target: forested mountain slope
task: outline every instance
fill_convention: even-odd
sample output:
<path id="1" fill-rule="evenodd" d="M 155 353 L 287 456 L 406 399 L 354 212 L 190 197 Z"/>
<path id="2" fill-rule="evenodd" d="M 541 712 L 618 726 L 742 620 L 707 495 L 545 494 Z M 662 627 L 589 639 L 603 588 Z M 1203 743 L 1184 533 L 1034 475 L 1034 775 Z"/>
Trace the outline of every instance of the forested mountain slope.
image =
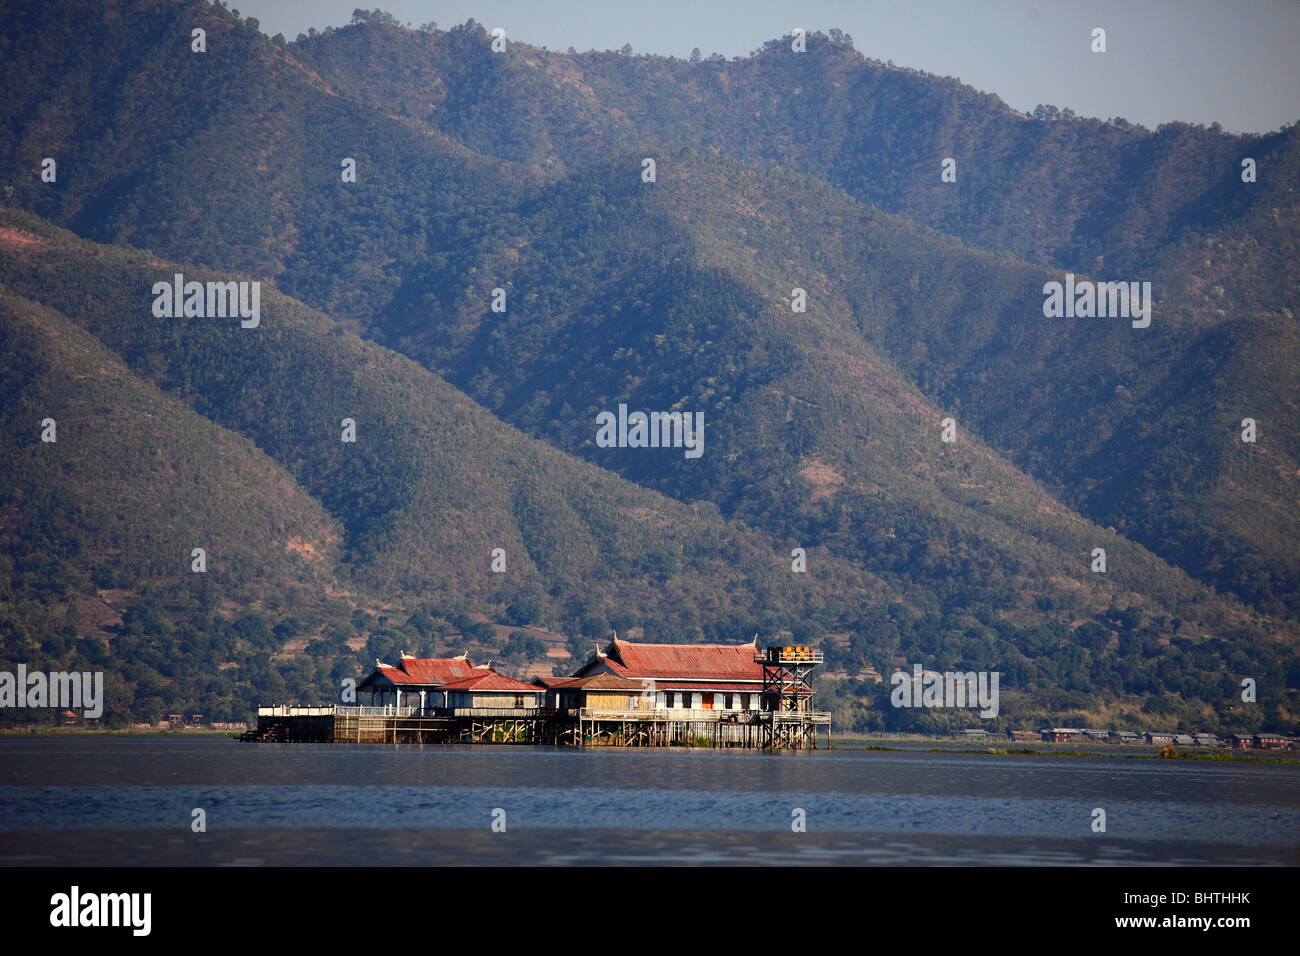
<path id="1" fill-rule="evenodd" d="M 6 367 L 8 643 L 78 640 L 158 619 L 188 655 L 201 634 L 242 627 L 279 660 L 237 686 L 245 704 L 268 686 L 311 688 L 407 643 L 427 647 L 483 621 L 543 622 L 580 640 L 619 626 L 665 640 L 748 638 L 756 629 L 822 641 L 848 673 L 905 659 L 1008 671 L 1013 714 L 1127 714 L 1158 698 L 1180 722 L 1234 721 L 1231 690 L 1239 676 L 1269 675 L 1274 716 L 1294 705 L 1300 589 L 1300 411 L 1296 403 L 1297 127 L 1253 137 L 1173 123 L 1154 132 L 1119 121 L 1029 118 L 958 82 L 867 60 L 818 32 L 801 55 L 780 39 L 737 61 L 550 52 L 514 40 L 496 54 L 479 24 L 412 32 L 378 18 L 287 43 L 202 0 L 60 4 L 0 2 L 0 170 L 4 171 L 0 287 L 12 359 Z M 121 396 L 122 430 L 163 417 L 157 468 L 95 467 L 114 447 L 105 434 L 42 446 L 37 426 L 65 374 L 81 384 L 65 397 L 74 423 Z M 193 279 L 263 283 L 263 324 L 154 316 L 150 289 L 178 271 Z M 1080 281 L 1151 282 L 1150 320 L 1045 317 L 1045 288 L 1069 272 Z M 703 416 L 702 451 L 599 446 L 597 418 L 620 408 Z M 220 524 L 212 577 L 185 576 L 185 542 Z M 855 725 L 879 719 L 872 686 L 844 682 L 838 713 Z M 181 449 L 197 443 L 213 448 L 207 469 Z M 344 417 L 357 421 L 357 442 L 339 441 Z M 494 547 L 505 550 L 509 572 L 490 570 Z M 1106 573 L 1089 570 L 1096 547 L 1107 550 Z M 206 30 L 206 53 L 191 51 L 193 28 Z M 808 572 L 791 571 L 793 549 L 806 552 Z M 1257 422 L 1257 441 L 1240 440 L 1245 418 Z M 95 624 L 67 611 L 95 606 Z"/>

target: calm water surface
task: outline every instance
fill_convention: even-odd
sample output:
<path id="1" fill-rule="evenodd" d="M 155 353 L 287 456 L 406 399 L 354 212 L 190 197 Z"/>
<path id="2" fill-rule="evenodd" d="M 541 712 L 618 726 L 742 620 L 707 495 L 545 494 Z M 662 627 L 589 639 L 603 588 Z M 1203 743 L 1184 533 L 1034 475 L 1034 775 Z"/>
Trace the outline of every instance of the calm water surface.
<path id="1" fill-rule="evenodd" d="M 163 864 L 167 865 L 562 864 L 738 863 L 751 864 L 1300 864 L 1300 765 L 861 751 L 774 754 L 734 751 L 348 745 L 250 745 L 223 738 L 0 738 L 0 865 Z M 190 831 L 195 807 L 206 811 L 206 833 Z M 1094 807 L 1106 812 L 1106 833 L 1092 832 Z M 806 832 L 791 832 L 796 809 L 804 811 Z M 504 810 L 505 833 L 491 830 L 496 810 Z"/>

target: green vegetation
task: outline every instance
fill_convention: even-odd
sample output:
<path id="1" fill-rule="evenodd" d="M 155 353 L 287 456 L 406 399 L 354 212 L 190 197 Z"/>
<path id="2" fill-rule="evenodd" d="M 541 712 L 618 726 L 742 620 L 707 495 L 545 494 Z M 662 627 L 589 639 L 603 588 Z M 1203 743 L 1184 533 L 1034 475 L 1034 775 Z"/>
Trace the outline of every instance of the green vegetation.
<path id="1" fill-rule="evenodd" d="M 483 649 L 515 669 L 544 659 L 532 624 L 563 633 L 579 659 L 613 629 L 658 641 L 735 641 L 782 632 L 827 652 L 822 698 L 839 728 L 936 732 L 961 729 L 971 715 L 891 708 L 887 680 L 897 663 L 1002 673 L 1001 727 L 1060 722 L 1222 731 L 1294 726 L 1300 713 L 1300 362 L 1295 318 L 1300 128 L 1247 138 L 1175 123 L 1155 131 L 1043 109 L 1035 120 L 957 82 L 862 58 L 839 30 L 811 34 L 805 56 L 774 40 L 744 59 L 546 52 L 516 41 L 495 55 L 480 24 L 406 30 L 383 10 L 359 11 L 350 27 L 277 42 L 221 5 L 75 2 L 7 7 L 0 60 L 7 137 L 0 138 L 0 337 L 10 358 L 0 375 L 0 665 L 19 660 L 109 670 L 115 722 L 186 710 L 239 719 L 257 702 L 324 699 L 379 658 Z M 1150 330 L 1118 320 L 1044 320 L 1041 287 L 1067 270 L 1101 279 L 1151 279 L 1158 304 Z M 707 449 L 702 459 L 595 448 L 594 416 L 625 402 L 633 409 L 703 411 Z M 190 278 L 263 280 L 263 324 L 151 317 L 151 285 L 178 270 Z M 941 183 L 936 148 L 958 159 L 958 183 Z M 1260 685 L 1259 706 L 1239 707 L 1243 677 Z M 207 547 L 209 572 L 189 572 L 189 548 Z M 42 156 L 58 157 L 56 184 L 33 173 Z M 192 26 L 208 30 L 208 54 L 188 52 Z M 40 443 L 38 422 L 59 420 L 59 444 Z M 958 444 L 938 442 L 938 421 L 957 419 Z M 1243 417 L 1261 423 L 1257 445 L 1237 439 Z M 1240 183 L 1242 156 L 1260 164 L 1259 183 Z M 641 157 L 657 158 L 657 183 L 640 182 Z M 1088 571 L 1092 548 L 1107 549 L 1107 574 Z M 339 441 L 341 418 L 357 420 L 357 444 Z M 790 573 L 794 547 L 806 549 L 809 574 Z M 494 547 L 507 550 L 508 573 L 490 572 Z M 489 311 L 492 289 L 507 290 L 506 314 Z M 793 287 L 808 291 L 808 312 L 791 312 Z M 357 160 L 357 182 L 340 181 L 343 158 Z"/>
<path id="2" fill-rule="evenodd" d="M 409 360 L 352 336 L 326 317 L 273 294 L 263 296 L 263 326 L 245 331 L 235 321 L 177 320 L 163 335 L 138 303 L 157 275 L 206 273 L 156 262 L 130 250 L 90 246 L 26 216 L 5 213 L 0 222 L 41 245 L 38 254 L 8 250 L 0 257 L 0 281 L 7 288 L 43 296 L 50 306 L 6 299 L 5 328 L 16 353 L 33 355 L 7 372 L 6 425 L 23 438 L 21 456 L 4 464 L 21 483 L 6 492 L 31 523 L 7 539 L 13 601 L 29 610 L 5 645 L 9 660 L 50 658 L 52 629 L 78 639 L 105 628 L 68 616 L 62 603 L 77 589 L 87 601 L 115 602 L 100 624 L 122 615 L 121 633 L 99 649 L 99 666 L 125 667 L 126 651 L 143 654 L 140 637 L 153 643 L 146 660 L 172 655 L 186 668 L 218 670 L 229 658 L 195 656 L 212 631 L 230 627 L 258 657 L 258 679 L 242 704 L 306 695 L 317 699 L 379 657 L 457 649 L 455 635 L 486 644 L 494 628 L 468 615 L 481 610 L 513 623 L 648 620 L 664 635 L 699 633 L 704 625 L 779 629 L 831 600 L 830 583 L 797 591 L 762 537 L 609 475 L 518 433 Z M 97 382 L 99 404 L 55 388 L 60 372 L 41 367 L 75 331 L 88 352 L 82 363 L 114 365 L 121 381 Z M 222 480 L 227 447 L 256 451 L 263 475 L 255 486 Z M 136 391 L 181 420 L 175 449 L 160 446 Z M 117 402 L 128 419 L 112 432 L 96 427 L 90 447 L 76 441 L 95 413 Z M 177 511 L 206 513 L 202 525 L 141 528 L 136 512 L 175 522 Z M 138 458 L 114 459 L 120 431 L 160 465 L 142 469 Z M 188 570 L 189 547 L 207 541 L 212 569 L 203 577 Z M 507 654 L 535 660 L 541 642 L 527 636 L 506 641 Z M 62 423 L 59 444 L 41 444 L 38 424 L 47 414 Z M 59 492 L 70 504 L 21 508 L 42 489 Z M 342 444 L 338 424 L 345 415 L 358 421 L 358 443 Z M 159 706 L 204 710 L 194 696 L 172 693 Z M 497 576 L 489 568 L 492 547 L 506 548 L 509 573 Z M 296 590 L 291 569 L 300 561 L 317 573 Z M 61 552 L 76 573 L 42 571 Z M 752 612 L 753 593 L 773 596 L 761 619 Z M 50 462 L 71 445 L 78 471 Z M 259 511 L 258 500 L 277 501 L 282 511 L 272 518 Z M 138 534 L 149 550 L 124 561 Z M 295 640 L 304 651 L 271 661 Z"/>

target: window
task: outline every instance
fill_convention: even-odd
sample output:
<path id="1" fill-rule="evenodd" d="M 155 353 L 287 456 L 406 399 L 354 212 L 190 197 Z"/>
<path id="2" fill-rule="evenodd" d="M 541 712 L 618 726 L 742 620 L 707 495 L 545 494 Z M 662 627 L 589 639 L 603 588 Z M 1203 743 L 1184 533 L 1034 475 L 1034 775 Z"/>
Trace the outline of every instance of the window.
<path id="1" fill-rule="evenodd" d="M 724 709 L 729 710 L 733 709 L 733 695 L 727 694 L 724 699 Z"/>
<path id="2" fill-rule="evenodd" d="M 666 701 L 666 707 L 671 709 L 674 705 L 675 699 L 675 693 L 671 692 L 667 692 L 665 697 Z"/>
<path id="3" fill-rule="evenodd" d="M 515 694 L 515 701 L 514 705 L 516 708 L 520 708 L 524 707 L 524 698 L 522 694 Z"/>

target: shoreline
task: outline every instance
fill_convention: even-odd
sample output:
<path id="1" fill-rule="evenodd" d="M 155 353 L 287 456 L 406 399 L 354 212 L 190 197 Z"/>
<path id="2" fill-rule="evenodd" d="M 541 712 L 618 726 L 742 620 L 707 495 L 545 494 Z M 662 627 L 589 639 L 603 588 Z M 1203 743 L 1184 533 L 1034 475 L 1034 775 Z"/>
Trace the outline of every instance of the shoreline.
<path id="1" fill-rule="evenodd" d="M 1198 751 L 1177 751 L 1167 754 L 1147 746 L 1143 748 L 1146 752 L 1132 752 L 1139 748 L 1117 746 L 1108 752 L 1093 750 L 979 747 L 893 747 L 878 745 L 854 746 L 833 742 L 831 750 L 906 753 L 932 753 L 1059 757 L 1086 757 L 1124 759 L 1151 759 L 1196 760 L 1221 762 L 1299 764 L 1300 757 L 1266 756 L 1267 751 L 1254 754 L 1223 749 L 1202 749 Z"/>
<path id="2" fill-rule="evenodd" d="M 1300 757 L 1282 756 L 1288 751 L 1236 751 L 1224 748 L 1173 749 L 1168 755 L 1152 745 L 1104 745 L 1104 750 L 1093 747 L 1086 749 L 1069 744 L 1041 744 L 1015 747 L 993 746 L 989 740 L 962 746 L 951 745 L 966 742 L 967 738 L 918 735 L 833 736 L 829 750 L 906 753 L 978 754 L 1006 756 L 1081 757 L 1103 758 L 1196 760 L 1220 762 L 1289 764 L 1300 763 Z M 53 728 L 0 728 L 0 738 L 30 737 L 51 738 L 72 736 L 164 738 L 177 737 L 225 737 L 238 742 L 239 731 L 210 728 L 188 728 L 183 730 L 114 728 L 94 729 L 79 727 Z M 620 749 L 714 749 L 694 747 L 619 748 Z"/>

